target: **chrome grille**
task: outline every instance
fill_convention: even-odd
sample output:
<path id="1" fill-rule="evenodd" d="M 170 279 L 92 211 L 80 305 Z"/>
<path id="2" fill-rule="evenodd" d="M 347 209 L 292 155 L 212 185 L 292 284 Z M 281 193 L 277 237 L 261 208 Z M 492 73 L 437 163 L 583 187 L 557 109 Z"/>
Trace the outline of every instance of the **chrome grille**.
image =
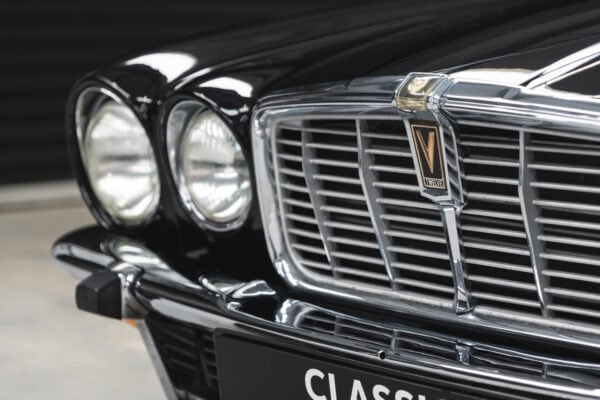
<path id="1" fill-rule="evenodd" d="M 454 293 L 452 277 L 440 214 L 434 204 L 420 195 L 411 153 L 402 118 L 309 119 L 287 120 L 277 126 L 275 158 L 278 172 L 280 201 L 286 236 L 290 249 L 298 264 L 309 272 L 334 279 L 333 284 L 346 281 L 350 285 L 360 283 L 391 293 L 417 293 L 421 296 L 434 296 L 450 303 Z"/>
<path id="2" fill-rule="evenodd" d="M 328 284 L 364 285 L 388 295 L 401 294 L 433 299 L 448 305 L 452 302 L 454 288 L 443 226 L 437 206 L 420 194 L 403 119 L 384 116 L 359 118 L 307 118 L 289 119 L 277 125 L 272 157 L 277 178 L 286 239 L 295 260 L 308 274 L 327 279 Z M 563 136 L 524 132 L 479 124 L 464 123 L 457 126 L 465 205 L 460 215 L 463 251 L 469 286 L 477 305 L 505 311 L 594 323 L 600 316 L 600 297 L 596 289 L 600 283 L 600 207 L 597 196 L 600 191 L 600 143 Z M 534 228 L 537 253 L 529 251 L 526 217 Z M 531 194 L 519 194 L 520 170 L 526 172 Z M 534 260 L 538 260 L 545 301 L 540 303 Z M 533 215 L 524 216 L 522 197 L 532 206 Z M 571 201 L 573 192 L 577 194 L 577 202 Z"/>
<path id="3" fill-rule="evenodd" d="M 554 329 L 597 337 L 600 332 L 600 140 L 600 103 L 594 98 L 563 98 L 529 88 L 452 77 L 437 86 L 426 111 L 403 111 L 390 102 L 392 93 L 406 82 L 401 78 L 380 77 L 277 95 L 264 100 L 253 120 L 253 144 L 261 210 L 267 241 L 276 269 L 290 285 L 312 292 L 374 304 L 385 309 L 426 314 L 443 321 L 529 332 L 549 332 Z M 442 133 L 449 191 L 441 195 L 419 187 L 412 137 L 407 135 L 408 120 L 422 118 L 436 124 Z M 470 318 L 456 316 L 468 311 Z"/>

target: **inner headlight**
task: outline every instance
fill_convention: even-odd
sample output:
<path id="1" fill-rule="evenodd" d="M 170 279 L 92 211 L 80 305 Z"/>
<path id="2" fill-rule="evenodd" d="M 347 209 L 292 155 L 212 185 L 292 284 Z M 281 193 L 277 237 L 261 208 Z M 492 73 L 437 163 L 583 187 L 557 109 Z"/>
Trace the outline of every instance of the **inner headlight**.
<path id="1" fill-rule="evenodd" d="M 249 170 L 240 145 L 231 131 L 219 116 L 195 101 L 184 101 L 175 106 L 168 118 L 167 135 L 170 162 L 174 177 L 177 182 L 182 200 L 195 219 L 202 225 L 215 230 L 223 230 L 234 229 L 242 224 L 249 212 L 252 199 L 252 191 Z"/>
<path id="2" fill-rule="evenodd" d="M 132 110 L 113 94 L 103 89 L 89 89 L 81 94 L 78 100 L 76 117 L 82 158 L 92 190 L 105 211 L 121 223 L 130 224 L 140 223 L 155 212 L 159 203 L 160 185 L 156 162 L 151 144 L 142 125 Z"/>

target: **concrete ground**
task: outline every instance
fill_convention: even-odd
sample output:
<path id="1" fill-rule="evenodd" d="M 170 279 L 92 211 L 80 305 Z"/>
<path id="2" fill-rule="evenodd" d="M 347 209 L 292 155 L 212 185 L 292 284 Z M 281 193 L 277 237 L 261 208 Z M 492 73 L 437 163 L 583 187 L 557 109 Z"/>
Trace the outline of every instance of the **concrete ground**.
<path id="1" fill-rule="evenodd" d="M 77 310 L 74 303 L 74 289 L 76 282 L 51 259 L 50 248 L 53 241 L 65 232 L 93 222 L 91 216 L 78 199 L 73 183 L 62 183 L 54 186 L 0 188 L 0 399 L 89 400 L 141 399 L 145 400 L 164 399 L 163 393 L 137 330 L 122 322 L 94 316 Z M 35 199 L 43 199 L 46 192 L 50 202 L 27 200 L 32 192 Z"/>

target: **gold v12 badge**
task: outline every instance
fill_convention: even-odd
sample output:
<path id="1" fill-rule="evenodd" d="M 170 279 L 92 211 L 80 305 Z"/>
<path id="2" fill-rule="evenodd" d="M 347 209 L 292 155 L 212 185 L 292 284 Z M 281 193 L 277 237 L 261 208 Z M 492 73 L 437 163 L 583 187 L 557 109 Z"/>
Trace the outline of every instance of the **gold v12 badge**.
<path id="1" fill-rule="evenodd" d="M 410 124 L 412 132 L 414 145 L 419 165 L 423 186 L 429 189 L 440 190 L 446 190 L 447 186 L 442 152 L 443 152 L 439 130 L 436 125 L 415 121 Z"/>

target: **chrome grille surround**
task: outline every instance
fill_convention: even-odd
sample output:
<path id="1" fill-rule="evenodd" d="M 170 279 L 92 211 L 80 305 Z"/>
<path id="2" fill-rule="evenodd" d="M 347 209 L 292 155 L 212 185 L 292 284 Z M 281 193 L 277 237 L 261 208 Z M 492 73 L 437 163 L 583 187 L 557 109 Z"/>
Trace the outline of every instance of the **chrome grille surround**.
<path id="1" fill-rule="evenodd" d="M 465 201 L 458 218 L 461 253 L 467 269 L 466 279 L 476 307 L 463 317 L 454 313 L 452 299 L 430 291 L 424 295 L 419 289 L 394 286 L 396 277 L 390 274 L 389 245 L 382 236 L 381 215 L 388 215 L 380 209 L 382 196 L 372 185 L 377 181 L 365 175 L 373 164 L 361 159 L 370 147 L 362 142 L 370 120 L 397 121 L 415 117 L 412 113 L 400 111 L 393 105 L 392 96 L 401 79 L 384 77 L 357 80 L 347 85 L 339 84 L 269 97 L 263 101 L 253 119 L 253 144 L 261 210 L 269 247 L 277 270 L 291 285 L 300 289 L 367 303 L 398 312 L 418 313 L 433 318 L 514 331 L 559 329 L 585 341 L 600 335 L 600 303 L 593 289 L 600 286 L 600 270 L 583 272 L 581 266 L 600 266 L 600 257 L 594 252 L 600 245 L 594 231 L 600 231 L 594 215 L 600 215 L 600 201 L 583 203 L 555 198 L 565 183 L 551 181 L 537 171 L 586 174 L 581 184 L 566 186 L 568 192 L 596 194 L 594 176 L 600 173 L 600 166 L 592 167 L 596 146 L 600 146 L 600 103 L 595 99 L 515 86 L 449 78 L 443 91 L 430 98 L 430 106 L 450 121 L 459 143 Z M 285 220 L 291 212 L 283 206 L 289 192 L 282 191 L 281 167 L 277 160 L 281 124 L 295 126 L 302 142 L 298 162 L 307 167 L 307 140 L 312 122 L 326 120 L 351 121 L 356 125 L 356 167 L 361 188 L 366 207 L 359 212 L 362 218 L 369 214 L 371 226 L 363 224 L 364 231 L 374 236 L 360 244 L 381 249 L 378 276 L 381 285 L 344 278 L 347 269 L 335 272 L 337 251 L 322 244 L 320 267 L 330 267 L 330 277 L 311 271 L 291 246 L 290 229 Z M 589 147 L 589 166 L 559 165 L 539 161 L 545 154 L 560 153 L 564 147 L 573 152 L 583 143 Z M 311 240 L 326 242 L 333 236 L 322 229 L 326 222 L 321 211 L 331 205 L 312 200 L 320 189 L 313 185 L 306 193 L 316 228 Z M 431 264 L 410 264 L 419 268 L 421 286 L 436 284 L 426 279 Z M 507 150 L 501 159 L 485 157 L 486 148 Z M 390 199 L 406 209 L 406 195 Z M 438 274 L 453 277 L 449 262 L 447 270 L 440 266 Z M 436 205 L 424 196 L 415 203 Z M 576 282 L 576 289 L 565 287 L 565 282 Z M 456 285 L 446 283 L 445 287 L 455 290 Z M 568 269 L 573 265 L 578 266 L 575 273 Z M 401 219 L 418 218 L 402 214 Z M 400 254 L 409 255 L 410 247 Z M 569 211 L 576 218 L 567 218 Z M 407 132 L 392 132 L 400 136 Z"/>

